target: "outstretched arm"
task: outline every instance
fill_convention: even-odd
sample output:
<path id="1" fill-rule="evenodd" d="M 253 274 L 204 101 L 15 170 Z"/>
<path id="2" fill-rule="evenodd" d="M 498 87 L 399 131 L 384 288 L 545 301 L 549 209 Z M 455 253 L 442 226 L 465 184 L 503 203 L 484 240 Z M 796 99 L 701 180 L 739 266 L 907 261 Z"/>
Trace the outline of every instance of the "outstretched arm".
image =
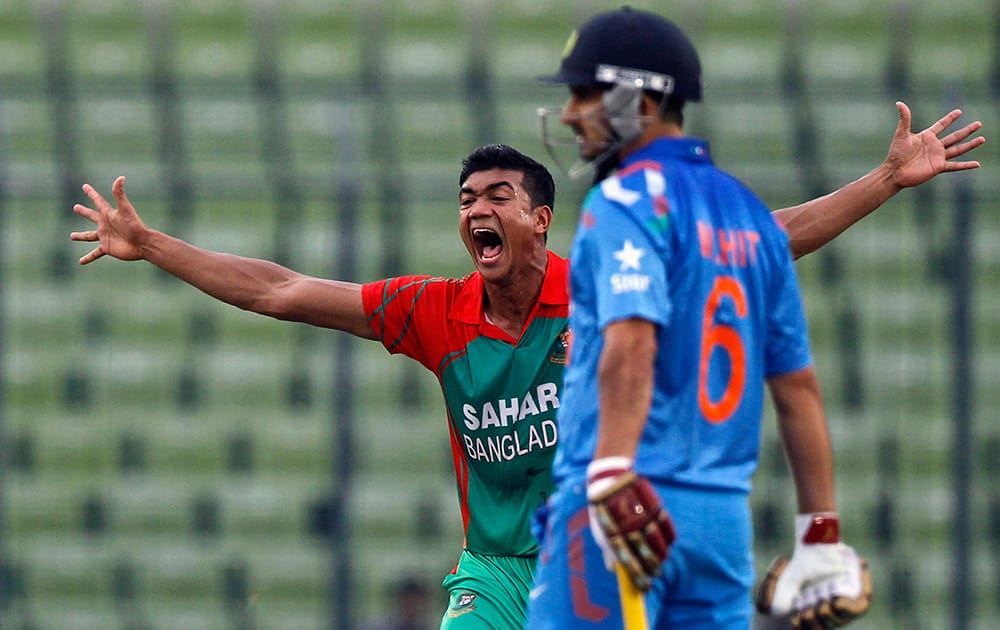
<path id="1" fill-rule="evenodd" d="M 886 158 L 877 168 L 832 193 L 805 203 L 776 211 L 775 216 L 785 227 L 789 234 L 793 256 L 797 258 L 815 251 L 876 209 L 902 189 L 922 184 L 941 173 L 973 169 L 980 167 L 979 161 L 954 161 L 959 157 L 983 144 L 986 137 L 980 136 L 965 141 L 983 126 L 980 121 L 973 122 L 941 138 L 938 137 L 962 115 L 961 110 L 955 109 L 921 132 L 911 132 L 911 112 L 905 103 L 897 102 L 899 122 Z"/>
<path id="2" fill-rule="evenodd" d="M 73 241 L 98 242 L 97 246 L 78 261 L 84 266 L 106 255 L 126 261 L 145 260 L 219 300 L 246 310 L 285 320 L 304 322 L 318 326 L 342 330 L 364 338 L 375 338 L 363 309 L 360 284 L 322 279 L 304 275 L 272 262 L 206 250 L 147 227 L 125 195 L 123 176 L 113 182 L 112 191 L 117 207 L 113 207 L 89 184 L 82 186 L 95 207 L 76 204 L 73 211 L 95 223 L 96 229 L 70 233 Z"/>

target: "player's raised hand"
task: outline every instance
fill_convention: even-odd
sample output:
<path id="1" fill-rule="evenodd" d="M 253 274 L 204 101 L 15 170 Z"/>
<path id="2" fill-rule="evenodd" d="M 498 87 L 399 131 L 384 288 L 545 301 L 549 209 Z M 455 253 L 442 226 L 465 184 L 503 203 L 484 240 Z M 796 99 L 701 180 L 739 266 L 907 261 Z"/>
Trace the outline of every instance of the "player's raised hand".
<path id="1" fill-rule="evenodd" d="M 629 459 L 621 457 L 609 457 L 595 460 L 588 467 L 587 493 L 589 504 L 590 530 L 602 550 L 606 566 L 611 570 L 615 563 L 622 565 L 637 588 L 643 591 L 650 589 L 652 578 L 660 575 L 663 563 L 675 538 L 674 526 L 655 491 L 647 480 L 633 472 Z"/>
<path id="2" fill-rule="evenodd" d="M 899 122 L 885 162 L 892 169 L 894 182 L 901 188 L 914 186 L 924 183 L 940 173 L 972 169 L 980 167 L 979 161 L 954 161 L 959 157 L 983 144 L 986 140 L 982 135 L 966 140 L 983 126 L 980 121 L 975 121 L 939 138 L 963 113 L 960 109 L 953 110 L 926 129 L 918 133 L 911 132 L 911 112 L 906 104 L 900 101 L 896 103 L 899 113 Z"/>
<path id="3" fill-rule="evenodd" d="M 780 555 L 772 564 L 769 571 L 758 587 L 755 598 L 757 611 L 766 615 L 791 616 L 792 625 L 797 628 L 822 629 L 842 626 L 865 613 L 871 605 L 872 583 L 867 561 L 857 556 L 852 548 L 840 542 L 838 517 L 835 513 L 801 514 L 796 517 L 796 543 L 792 559 Z"/>
<path id="4" fill-rule="evenodd" d="M 98 246 L 78 260 L 82 266 L 98 259 L 106 254 L 121 260 L 137 260 L 142 258 L 141 238 L 148 230 L 125 195 L 124 187 L 125 177 L 120 175 L 113 183 L 112 192 L 117 207 L 112 207 L 90 184 L 83 184 L 83 190 L 90 198 L 95 207 L 91 208 L 77 203 L 73 208 L 74 212 L 92 221 L 96 225 L 94 230 L 75 232 L 70 233 L 71 241 L 98 242 Z"/>

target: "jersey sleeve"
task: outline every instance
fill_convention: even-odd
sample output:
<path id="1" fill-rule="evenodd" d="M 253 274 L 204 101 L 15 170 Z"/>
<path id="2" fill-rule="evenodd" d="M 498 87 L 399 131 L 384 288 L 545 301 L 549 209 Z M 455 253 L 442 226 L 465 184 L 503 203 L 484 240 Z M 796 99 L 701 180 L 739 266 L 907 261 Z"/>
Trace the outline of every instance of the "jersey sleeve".
<path id="1" fill-rule="evenodd" d="M 636 219 L 636 215 L 617 204 L 602 200 L 598 222 L 594 229 L 588 230 L 582 241 L 580 250 L 585 257 L 596 300 L 597 326 L 601 329 L 616 321 L 633 318 L 643 319 L 664 326 L 669 318 L 671 307 L 665 263 L 670 255 L 665 250 L 667 240 L 657 237 Z"/>
<path id="2" fill-rule="evenodd" d="M 433 370 L 437 359 L 435 353 L 440 341 L 444 339 L 443 331 L 447 316 L 445 304 L 441 297 L 444 279 L 421 276 L 404 276 L 365 284 L 362 288 L 363 306 L 372 330 L 378 340 L 390 353 L 407 355 Z"/>
<path id="3" fill-rule="evenodd" d="M 802 299 L 794 264 L 790 255 L 784 256 L 784 269 L 782 273 L 776 274 L 771 295 L 771 307 L 768 317 L 767 343 L 765 353 L 765 376 L 773 376 L 798 370 L 810 366 L 812 360 Z"/>

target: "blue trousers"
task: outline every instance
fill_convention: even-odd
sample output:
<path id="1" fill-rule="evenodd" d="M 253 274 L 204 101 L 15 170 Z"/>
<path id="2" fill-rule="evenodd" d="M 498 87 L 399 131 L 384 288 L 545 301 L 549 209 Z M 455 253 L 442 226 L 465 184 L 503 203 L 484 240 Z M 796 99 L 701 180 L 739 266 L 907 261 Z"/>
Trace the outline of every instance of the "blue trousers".
<path id="1" fill-rule="evenodd" d="M 748 630 L 753 614 L 751 591 L 753 584 L 752 525 L 747 494 L 740 492 L 729 492 L 654 484 L 676 527 L 677 537 L 661 575 L 644 598 L 650 627 L 658 630 L 677 629 Z M 587 630 L 617 630 L 623 626 L 616 575 L 605 567 L 601 552 L 590 532 L 584 479 L 575 482 L 564 483 L 536 515 L 536 532 L 541 536 L 541 556 L 529 602 L 526 628 L 530 630 L 582 629 Z"/>

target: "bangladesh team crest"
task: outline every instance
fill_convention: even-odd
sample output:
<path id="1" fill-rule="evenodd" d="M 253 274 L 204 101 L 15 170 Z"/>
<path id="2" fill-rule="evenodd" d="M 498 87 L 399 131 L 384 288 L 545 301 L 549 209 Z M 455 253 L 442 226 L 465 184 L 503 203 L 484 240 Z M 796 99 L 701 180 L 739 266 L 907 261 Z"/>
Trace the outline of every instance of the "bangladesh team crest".
<path id="1" fill-rule="evenodd" d="M 476 594 L 468 592 L 455 594 L 457 597 L 453 599 L 448 611 L 448 617 L 455 618 L 474 611 L 476 608 L 475 604 Z"/>
<path id="2" fill-rule="evenodd" d="M 568 328 L 564 328 L 555 341 L 552 347 L 549 358 L 550 362 L 562 365 L 566 365 L 568 361 L 571 338 L 571 333 Z"/>

